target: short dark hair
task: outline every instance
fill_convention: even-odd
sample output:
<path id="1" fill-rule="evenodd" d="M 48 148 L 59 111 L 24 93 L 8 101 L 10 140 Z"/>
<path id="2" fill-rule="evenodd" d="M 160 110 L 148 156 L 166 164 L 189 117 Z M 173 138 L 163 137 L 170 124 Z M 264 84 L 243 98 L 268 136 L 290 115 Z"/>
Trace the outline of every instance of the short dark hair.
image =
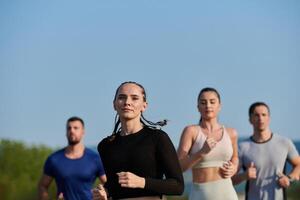
<path id="1" fill-rule="evenodd" d="M 268 105 L 264 102 L 255 102 L 252 104 L 251 105 L 249 108 L 249 109 L 248 113 L 250 118 L 251 116 L 254 112 L 255 108 L 259 106 L 263 106 L 267 108 L 269 114 L 270 116 L 270 109 Z"/>
<path id="2" fill-rule="evenodd" d="M 75 121 L 80 121 L 83 127 L 85 126 L 84 122 L 80 117 L 74 116 L 72 117 L 70 117 L 67 121 L 66 125 L 67 127 L 69 123 Z"/>

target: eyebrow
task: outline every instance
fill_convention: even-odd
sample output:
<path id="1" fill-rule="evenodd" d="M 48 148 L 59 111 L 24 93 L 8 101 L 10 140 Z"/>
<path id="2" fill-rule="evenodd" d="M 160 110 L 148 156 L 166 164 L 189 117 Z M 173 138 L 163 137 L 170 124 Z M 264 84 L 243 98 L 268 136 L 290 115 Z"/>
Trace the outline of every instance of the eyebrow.
<path id="1" fill-rule="evenodd" d="M 120 94 L 117 96 L 125 97 L 129 96 L 134 97 L 142 97 L 140 95 L 136 94 L 127 95 L 125 94 Z"/>

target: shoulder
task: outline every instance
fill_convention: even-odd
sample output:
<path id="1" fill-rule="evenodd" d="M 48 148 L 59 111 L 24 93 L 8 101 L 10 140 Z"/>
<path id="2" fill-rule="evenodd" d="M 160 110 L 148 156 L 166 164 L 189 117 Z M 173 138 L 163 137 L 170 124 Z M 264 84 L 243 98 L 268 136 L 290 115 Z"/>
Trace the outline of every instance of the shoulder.
<path id="1" fill-rule="evenodd" d="M 85 153 L 86 155 L 96 157 L 94 156 L 98 157 L 98 154 L 93 150 L 89 148 L 85 147 Z"/>
<path id="2" fill-rule="evenodd" d="M 50 154 L 48 158 L 52 159 L 55 158 L 59 157 L 63 155 L 64 155 L 65 149 L 66 148 L 62 148 L 62 149 L 57 150 Z"/>
<path id="3" fill-rule="evenodd" d="M 49 155 L 47 159 L 46 160 L 46 165 L 48 165 L 61 162 L 64 158 L 65 159 L 64 153 L 65 149 L 65 148 L 57 150 L 56 151 Z"/>
<path id="4" fill-rule="evenodd" d="M 238 134 L 236 130 L 236 129 L 229 127 L 227 127 L 225 128 L 227 132 L 231 139 L 237 139 L 238 138 Z"/>
<path id="5" fill-rule="evenodd" d="M 248 151 L 249 150 L 252 143 L 253 143 L 251 139 L 249 138 L 245 138 L 239 142 L 239 147 L 240 151 L 245 151 L 243 150 Z"/>
<path id="6" fill-rule="evenodd" d="M 145 135 L 145 139 L 147 138 L 151 140 L 155 143 L 159 145 L 164 145 L 162 144 L 170 143 L 171 141 L 170 137 L 169 136 L 166 132 L 161 129 L 158 129 L 149 127 L 145 127 L 144 130 L 145 134 L 143 135 Z"/>
<path id="7" fill-rule="evenodd" d="M 100 146 L 107 145 L 113 141 L 116 136 L 117 135 L 112 135 L 108 136 L 104 138 L 99 142 L 98 147 Z"/>
<path id="8" fill-rule="evenodd" d="M 276 134 L 273 133 L 272 139 L 277 143 L 283 145 L 283 144 L 287 146 L 294 145 L 291 139 L 288 138 L 280 135 Z"/>
<path id="9" fill-rule="evenodd" d="M 195 139 L 197 136 L 199 132 L 199 127 L 200 129 L 199 125 L 190 125 L 186 126 L 183 130 L 182 135 L 183 137 L 187 137 L 193 139 Z"/>
<path id="10" fill-rule="evenodd" d="M 163 137 L 169 137 L 167 133 L 161 129 L 154 128 L 150 127 L 145 127 L 143 130 L 144 134 L 147 136 L 158 138 Z"/>
<path id="11" fill-rule="evenodd" d="M 117 136 L 109 135 L 111 136 L 108 136 L 100 141 L 97 146 L 97 150 L 99 153 L 103 153 L 108 146 L 112 144 L 113 140 L 114 141 Z"/>

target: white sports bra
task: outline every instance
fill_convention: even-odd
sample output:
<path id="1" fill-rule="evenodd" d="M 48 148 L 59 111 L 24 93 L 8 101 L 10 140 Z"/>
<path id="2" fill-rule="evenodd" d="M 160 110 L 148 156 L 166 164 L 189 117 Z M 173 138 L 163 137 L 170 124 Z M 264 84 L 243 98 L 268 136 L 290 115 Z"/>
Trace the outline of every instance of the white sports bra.
<path id="1" fill-rule="evenodd" d="M 225 127 L 223 125 L 222 127 L 223 131 L 222 133 L 222 137 L 217 143 L 215 147 L 207 154 L 202 157 L 204 158 L 192 167 L 194 168 L 198 168 L 215 167 L 219 167 L 223 166 L 224 162 L 226 162 L 230 160 L 233 154 L 232 142 L 231 141 L 230 137 L 227 132 Z M 196 140 L 192 146 L 190 153 L 190 154 L 194 154 L 198 152 L 203 147 L 205 140 L 206 142 L 207 137 L 202 131 L 200 125 L 199 127 L 199 131 Z"/>

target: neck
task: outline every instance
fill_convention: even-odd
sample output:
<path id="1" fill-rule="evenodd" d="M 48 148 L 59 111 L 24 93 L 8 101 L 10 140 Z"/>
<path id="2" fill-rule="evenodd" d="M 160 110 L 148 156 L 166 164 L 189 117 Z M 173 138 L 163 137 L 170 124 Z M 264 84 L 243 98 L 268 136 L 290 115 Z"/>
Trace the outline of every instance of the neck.
<path id="1" fill-rule="evenodd" d="M 269 128 L 265 130 L 254 130 L 253 137 L 253 139 L 257 142 L 264 142 L 270 139 L 270 138 L 272 134 L 271 130 Z"/>
<path id="2" fill-rule="evenodd" d="M 121 135 L 128 135 L 136 133 L 139 131 L 143 128 L 143 126 L 140 121 L 140 119 L 137 120 L 121 121 L 121 125 L 122 129 L 121 131 Z"/>
<path id="3" fill-rule="evenodd" d="M 65 150 L 65 155 L 69 158 L 73 159 L 75 158 L 79 158 L 83 155 L 85 147 L 84 146 L 81 142 L 75 145 L 68 145 Z"/>
<path id="4" fill-rule="evenodd" d="M 221 126 L 216 119 L 206 120 L 202 119 L 200 123 L 201 128 L 206 129 L 209 131 L 207 132 L 212 132 L 217 130 L 220 129 L 220 125 Z"/>

